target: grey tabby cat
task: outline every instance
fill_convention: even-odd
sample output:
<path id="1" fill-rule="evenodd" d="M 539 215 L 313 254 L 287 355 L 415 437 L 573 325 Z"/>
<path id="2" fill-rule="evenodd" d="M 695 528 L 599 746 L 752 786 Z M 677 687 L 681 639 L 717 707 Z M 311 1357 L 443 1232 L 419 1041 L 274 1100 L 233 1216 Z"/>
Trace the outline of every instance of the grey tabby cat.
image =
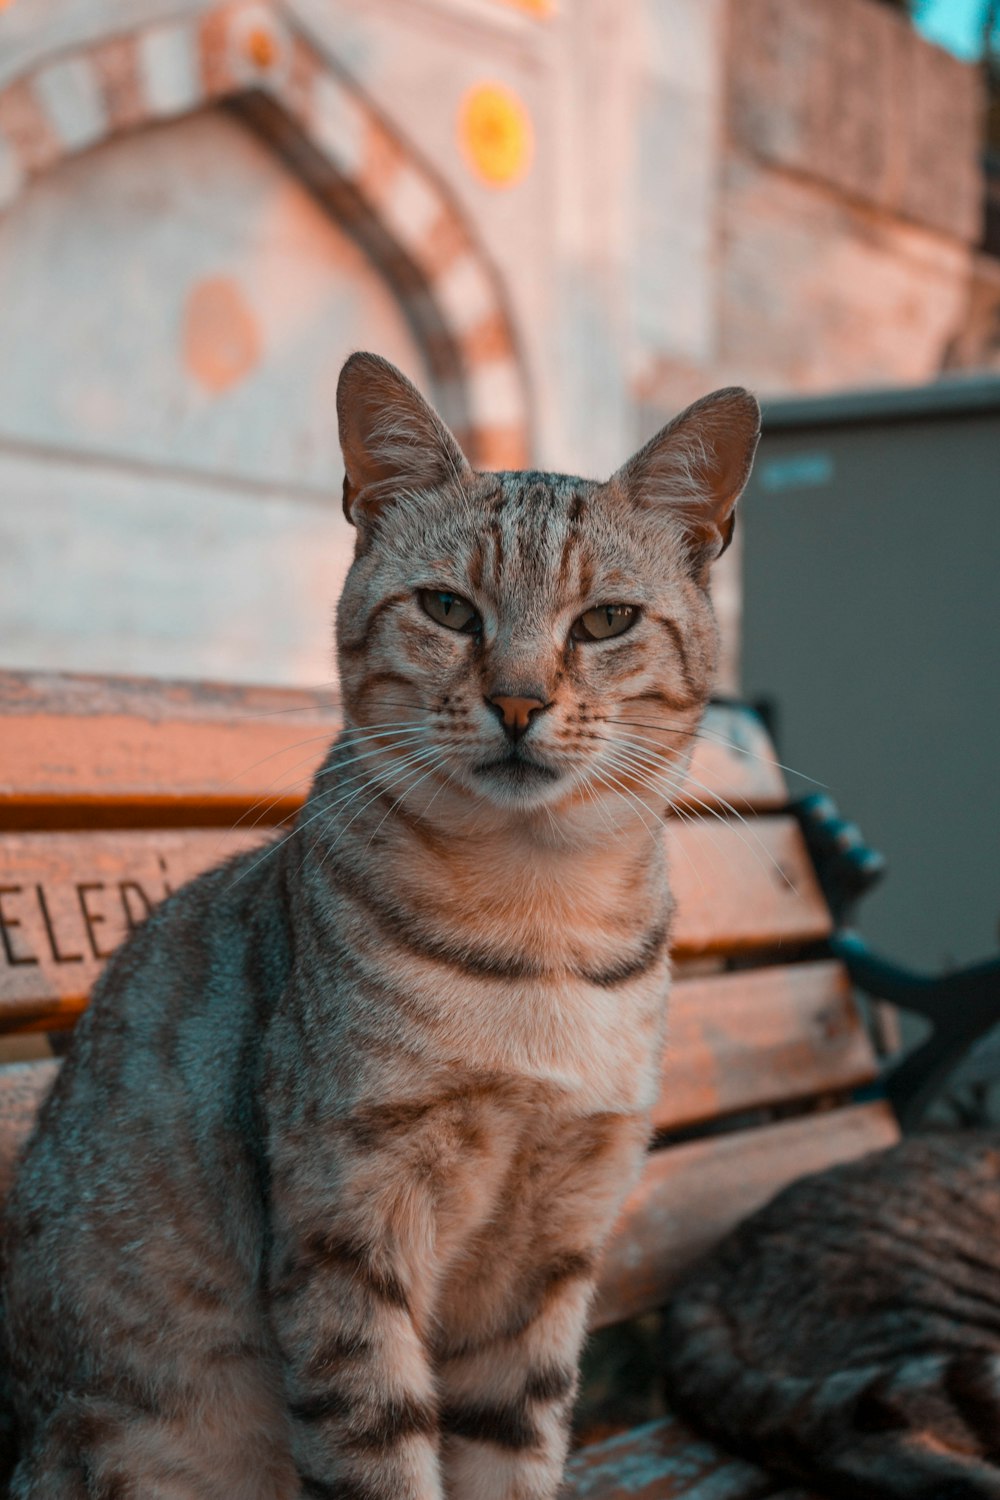
<path id="1" fill-rule="evenodd" d="M 740 1227 L 679 1290 L 665 1315 L 664 1353 L 669 1401 L 718 1438 L 768 1467 L 813 1484 L 824 1496 L 866 1500 L 999 1500 L 1000 1477 L 1000 1131 L 910 1138 L 895 1148 L 803 1179 Z"/>
<path id="2" fill-rule="evenodd" d="M 717 636 L 707 589 L 708 565 L 727 543 L 758 435 L 758 406 L 743 390 L 720 391 L 682 414 L 606 484 L 542 473 L 477 474 L 411 383 L 375 355 L 352 356 L 337 391 L 347 516 L 358 528 L 357 552 L 339 604 L 337 641 L 345 727 L 321 767 L 294 834 L 210 872 L 173 895 L 109 961 L 28 1148 L 8 1207 L 4 1296 L 17 1460 L 9 1495 L 24 1500 L 550 1500 L 560 1483 L 581 1343 L 601 1248 L 642 1162 L 662 1054 L 670 907 L 658 813 L 679 785 L 712 680 Z"/>

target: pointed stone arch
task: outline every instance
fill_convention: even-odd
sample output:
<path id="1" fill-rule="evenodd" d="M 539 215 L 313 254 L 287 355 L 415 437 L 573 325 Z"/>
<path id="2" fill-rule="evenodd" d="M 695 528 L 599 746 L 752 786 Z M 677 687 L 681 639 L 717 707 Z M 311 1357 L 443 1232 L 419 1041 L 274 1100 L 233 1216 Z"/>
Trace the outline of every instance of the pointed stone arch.
<path id="1" fill-rule="evenodd" d="M 429 361 L 443 415 L 453 425 L 474 465 L 485 469 L 526 466 L 531 448 L 526 380 L 499 277 L 446 187 L 354 84 L 278 5 L 258 0 L 231 0 L 192 15 L 142 27 L 41 62 L 0 90 L 0 211 L 13 203 L 31 180 L 67 157 L 123 132 L 166 121 L 212 105 L 227 103 L 278 147 L 338 221 L 350 230 L 394 289 Z"/>

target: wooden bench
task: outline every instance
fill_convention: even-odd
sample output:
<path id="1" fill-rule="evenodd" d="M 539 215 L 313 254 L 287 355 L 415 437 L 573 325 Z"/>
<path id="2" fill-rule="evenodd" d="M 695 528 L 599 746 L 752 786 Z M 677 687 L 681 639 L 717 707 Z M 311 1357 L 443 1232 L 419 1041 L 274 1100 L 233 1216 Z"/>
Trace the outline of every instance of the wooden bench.
<path id="1" fill-rule="evenodd" d="M 885 1101 L 855 1102 L 855 1091 L 877 1078 L 879 1062 L 855 1006 L 846 969 L 830 952 L 831 917 L 762 725 L 745 709 L 715 704 L 707 715 L 684 800 L 666 822 L 678 908 L 674 954 L 676 971 L 662 1093 L 654 1114 L 658 1140 L 608 1253 L 593 1321 L 599 1329 L 656 1309 L 679 1273 L 735 1223 L 799 1175 L 892 1143 L 899 1135 L 895 1117 Z M 305 692 L 11 673 L 0 678 L 0 1050 L 23 1059 L 0 1066 L 0 1192 L 6 1191 L 15 1155 L 58 1062 L 57 1054 L 107 954 L 164 894 L 201 869 L 260 839 L 293 816 L 324 748 L 339 726 L 336 703 Z M 749 1500 L 793 1492 L 697 1438 L 668 1413 L 642 1427 L 581 1448 L 570 1462 L 570 1492 L 580 1497 L 706 1500 Z"/>

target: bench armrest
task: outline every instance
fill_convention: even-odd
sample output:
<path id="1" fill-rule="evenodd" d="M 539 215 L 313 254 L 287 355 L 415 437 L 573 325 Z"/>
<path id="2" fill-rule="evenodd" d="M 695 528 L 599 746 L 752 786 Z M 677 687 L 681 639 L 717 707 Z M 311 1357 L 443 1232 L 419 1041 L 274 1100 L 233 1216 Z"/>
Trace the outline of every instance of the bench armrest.
<path id="1" fill-rule="evenodd" d="M 856 826 L 841 817 L 830 797 L 816 794 L 792 805 L 801 825 L 823 889 L 838 927 L 830 941 L 831 951 L 845 964 L 852 982 L 868 996 L 918 1014 L 932 1023 L 932 1035 L 898 1063 L 888 1065 L 882 1085 L 904 1129 L 913 1127 L 976 1042 L 1000 1020 L 1000 957 L 941 976 L 924 975 L 904 968 L 873 953 L 850 924 L 857 902 L 886 872 L 883 856 L 868 848 Z"/>
<path id="2" fill-rule="evenodd" d="M 854 910 L 859 900 L 881 881 L 886 871 L 886 862 L 883 856 L 866 844 L 857 825 L 842 817 L 833 799 L 823 792 L 806 796 L 792 803 L 789 809 L 798 819 L 820 883 L 838 929 L 852 924 Z"/>
<path id="3" fill-rule="evenodd" d="M 917 1013 L 932 1023 L 932 1035 L 900 1062 L 887 1068 L 883 1088 L 905 1130 L 914 1127 L 951 1075 L 979 1039 L 1000 1021 L 1000 957 L 940 976 L 917 975 L 873 954 L 857 933 L 845 929 L 835 934 L 829 946 L 845 964 L 852 982 L 869 996 Z"/>

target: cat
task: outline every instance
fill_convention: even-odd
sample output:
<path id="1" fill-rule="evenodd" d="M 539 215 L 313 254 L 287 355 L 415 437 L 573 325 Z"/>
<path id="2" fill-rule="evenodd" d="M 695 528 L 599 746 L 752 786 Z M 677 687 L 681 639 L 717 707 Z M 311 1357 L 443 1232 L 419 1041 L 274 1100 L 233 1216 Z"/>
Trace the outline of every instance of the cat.
<path id="1" fill-rule="evenodd" d="M 671 908 L 659 814 L 681 779 L 716 666 L 717 634 L 707 587 L 709 564 L 727 545 L 759 433 L 759 407 L 746 391 L 728 388 L 689 407 L 605 483 L 539 472 L 474 473 L 454 437 L 406 378 L 377 355 L 354 354 L 342 369 L 337 398 L 347 518 L 357 527 L 357 550 L 336 613 L 344 728 L 321 766 L 293 833 L 205 874 L 169 898 L 108 962 L 21 1163 L 7 1214 L 3 1307 L 19 1444 L 11 1500 L 287 1500 L 550 1500 L 560 1483 L 582 1339 L 602 1246 L 643 1160 L 662 1051 Z"/>
<path id="2" fill-rule="evenodd" d="M 663 1354 L 667 1400 L 719 1440 L 769 1468 L 818 1488 L 824 1496 L 866 1500 L 999 1500 L 1000 1483 L 1000 1130 L 916 1136 L 884 1152 L 801 1179 L 740 1227 L 679 1287 L 664 1315 Z"/>

